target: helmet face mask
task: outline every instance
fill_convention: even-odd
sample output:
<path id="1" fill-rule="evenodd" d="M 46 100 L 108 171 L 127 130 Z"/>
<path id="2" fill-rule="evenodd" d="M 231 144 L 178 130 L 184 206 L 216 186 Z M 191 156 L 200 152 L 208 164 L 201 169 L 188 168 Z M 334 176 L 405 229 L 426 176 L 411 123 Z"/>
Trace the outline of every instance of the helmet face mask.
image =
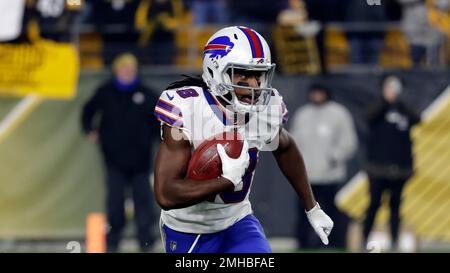
<path id="1" fill-rule="evenodd" d="M 269 102 L 272 92 L 271 81 L 274 73 L 275 65 L 268 66 L 254 66 L 231 63 L 229 63 L 221 74 L 222 74 L 223 89 L 224 89 L 228 92 L 224 95 L 220 97 L 232 106 L 234 111 L 241 112 L 256 112 L 263 111 Z M 239 81 L 235 83 L 233 81 L 236 75 L 241 75 L 247 77 L 253 77 L 257 78 L 258 85 L 257 87 L 251 86 L 247 84 L 243 84 Z M 247 102 L 240 100 L 242 96 L 248 97 Z M 240 93 L 236 91 L 240 89 Z"/>
<path id="2" fill-rule="evenodd" d="M 276 65 L 271 63 L 269 47 L 263 37 L 252 30 L 241 27 L 228 27 L 217 32 L 209 40 L 205 48 L 203 59 L 203 78 L 213 94 L 231 105 L 233 111 L 242 113 L 263 111 L 269 103 L 273 90 L 271 83 Z M 257 80 L 257 86 L 251 86 L 247 83 L 239 82 L 232 82 L 236 75 L 241 75 L 245 77 L 255 77 Z M 250 40 L 244 33 L 252 31 L 253 39 L 257 36 L 260 42 L 259 47 L 259 55 L 255 55 L 255 49 Z M 244 97 L 244 101 L 239 99 Z"/>

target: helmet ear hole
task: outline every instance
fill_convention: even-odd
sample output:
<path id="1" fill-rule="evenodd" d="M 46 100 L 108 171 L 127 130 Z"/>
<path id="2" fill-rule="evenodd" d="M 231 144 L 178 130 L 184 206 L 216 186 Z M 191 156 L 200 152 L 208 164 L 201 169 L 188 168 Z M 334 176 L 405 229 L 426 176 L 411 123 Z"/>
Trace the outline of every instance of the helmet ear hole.
<path id="1" fill-rule="evenodd" d="M 208 67 L 209 68 L 207 68 L 209 73 L 210 73 L 211 78 L 214 78 L 213 70 L 212 69 Z"/>

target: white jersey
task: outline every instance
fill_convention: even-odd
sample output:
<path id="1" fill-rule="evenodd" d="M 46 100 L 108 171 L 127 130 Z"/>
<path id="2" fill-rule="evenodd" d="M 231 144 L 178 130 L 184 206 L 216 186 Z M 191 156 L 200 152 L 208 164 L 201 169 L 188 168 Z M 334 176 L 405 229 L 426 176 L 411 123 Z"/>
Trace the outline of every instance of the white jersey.
<path id="1" fill-rule="evenodd" d="M 227 228 L 244 217 L 252 213 L 252 209 L 249 199 L 249 195 L 255 168 L 258 160 L 258 151 L 263 150 L 270 150 L 276 148 L 278 141 L 278 133 L 282 124 L 287 118 L 287 110 L 277 90 L 273 92 L 268 106 L 263 111 L 246 115 L 236 115 L 231 111 L 222 106 L 209 91 L 197 86 L 190 86 L 163 91 L 155 107 L 155 115 L 161 123 L 181 129 L 187 136 L 194 151 L 204 140 L 210 137 L 233 129 L 238 131 L 249 143 L 250 164 L 243 178 L 243 185 L 242 190 L 224 192 L 215 196 L 213 200 L 204 201 L 189 207 L 161 212 L 161 221 L 170 228 L 177 231 L 198 234 L 218 232 Z"/>

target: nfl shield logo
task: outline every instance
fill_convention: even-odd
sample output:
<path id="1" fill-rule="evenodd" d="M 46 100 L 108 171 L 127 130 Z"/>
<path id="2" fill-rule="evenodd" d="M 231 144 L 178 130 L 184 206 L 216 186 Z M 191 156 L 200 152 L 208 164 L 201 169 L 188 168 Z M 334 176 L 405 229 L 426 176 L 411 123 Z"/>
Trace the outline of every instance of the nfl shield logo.
<path id="1" fill-rule="evenodd" d="M 170 241 L 170 247 L 171 251 L 175 251 L 177 246 L 177 245 L 176 241 Z"/>

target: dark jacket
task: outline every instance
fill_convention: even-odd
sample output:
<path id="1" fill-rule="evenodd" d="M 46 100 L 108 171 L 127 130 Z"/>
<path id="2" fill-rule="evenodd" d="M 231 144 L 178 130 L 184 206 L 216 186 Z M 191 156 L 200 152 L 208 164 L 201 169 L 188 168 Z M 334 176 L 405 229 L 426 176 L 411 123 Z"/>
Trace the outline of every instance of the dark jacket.
<path id="1" fill-rule="evenodd" d="M 393 103 L 389 103 L 383 99 L 377 102 L 370 107 L 367 113 L 367 120 L 369 128 L 369 134 L 367 146 L 367 162 L 366 169 L 369 175 L 385 177 L 396 179 L 397 178 L 408 178 L 412 173 L 413 162 L 412 153 L 412 144 L 410 136 L 411 127 L 418 123 L 420 120 L 419 116 L 404 103 L 399 101 Z"/>
<path id="2" fill-rule="evenodd" d="M 113 79 L 98 88 L 90 100 L 84 105 L 82 113 L 82 127 L 85 134 L 97 129 L 99 133 L 99 140 L 106 164 L 110 164 L 125 171 L 137 172 L 150 170 L 152 153 L 151 149 L 153 140 L 159 136 L 159 125 L 152 116 L 157 97 L 151 90 L 138 82 L 126 91 L 120 89 Z M 94 122 L 97 114 L 100 116 L 98 125 Z"/>
<path id="3" fill-rule="evenodd" d="M 346 0 L 345 3 L 345 12 L 344 10 L 345 21 L 355 23 L 382 23 L 387 21 L 387 17 L 384 3 L 380 5 L 369 5 L 366 0 Z"/>

